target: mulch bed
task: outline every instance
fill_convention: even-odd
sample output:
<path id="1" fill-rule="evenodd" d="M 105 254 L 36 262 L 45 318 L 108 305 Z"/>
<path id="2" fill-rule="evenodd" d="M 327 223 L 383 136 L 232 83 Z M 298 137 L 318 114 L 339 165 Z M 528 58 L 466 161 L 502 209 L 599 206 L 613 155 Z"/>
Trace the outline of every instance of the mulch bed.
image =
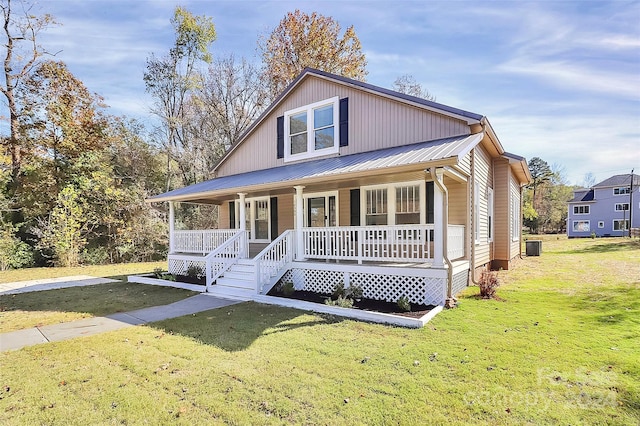
<path id="1" fill-rule="evenodd" d="M 359 301 L 354 301 L 352 308 L 368 311 L 372 311 L 397 315 L 412 318 L 420 318 L 432 310 L 435 306 L 411 304 L 411 312 L 402 311 L 395 303 L 363 298 Z M 290 295 L 286 295 L 281 292 L 277 292 L 274 288 L 267 295 L 272 296 L 286 298 L 305 301 L 314 303 L 325 304 L 325 300 L 330 299 L 332 295 L 316 293 L 308 291 L 295 291 Z"/>
<path id="2" fill-rule="evenodd" d="M 176 275 L 176 281 L 185 283 L 201 285 L 206 285 L 206 281 L 204 277 L 200 278 L 190 276 L 182 275 Z"/>

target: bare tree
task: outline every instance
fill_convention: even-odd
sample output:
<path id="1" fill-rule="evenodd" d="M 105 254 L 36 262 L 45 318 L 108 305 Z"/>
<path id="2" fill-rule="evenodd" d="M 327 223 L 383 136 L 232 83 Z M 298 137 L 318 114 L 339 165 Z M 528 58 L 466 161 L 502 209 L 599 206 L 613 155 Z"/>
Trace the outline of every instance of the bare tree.
<path id="1" fill-rule="evenodd" d="M 434 101 L 437 99 L 429 91 L 423 88 L 421 84 L 417 82 L 414 76 L 407 74 L 397 77 L 393 85 L 393 90 L 405 94 L 425 99 L 430 101 Z"/>
<path id="2" fill-rule="evenodd" d="M 25 147 L 20 134 L 20 106 L 16 98 L 16 91 L 37 64 L 39 58 L 48 53 L 43 47 L 38 44 L 37 37 L 40 32 L 50 26 L 56 24 L 54 18 L 48 14 L 38 16 L 33 14 L 33 3 L 24 1 L 0 0 L 0 6 L 3 22 L 3 44 L 6 48 L 3 65 L 5 84 L 0 87 L 0 92 L 5 96 L 9 111 L 10 133 L 8 137 L 2 137 L 2 145 L 7 155 L 11 157 L 12 180 L 11 185 L 14 190 L 17 183 Z"/>

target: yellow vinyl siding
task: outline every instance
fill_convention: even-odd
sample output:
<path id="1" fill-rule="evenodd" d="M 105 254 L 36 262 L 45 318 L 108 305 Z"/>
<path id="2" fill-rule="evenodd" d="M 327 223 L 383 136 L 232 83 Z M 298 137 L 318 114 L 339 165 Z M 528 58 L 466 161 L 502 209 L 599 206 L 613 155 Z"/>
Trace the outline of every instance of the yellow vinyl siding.
<path id="1" fill-rule="evenodd" d="M 277 211 L 278 219 L 278 235 L 289 229 L 294 229 L 294 198 L 293 193 L 289 194 L 285 194 L 277 196 L 278 212 Z"/>
<path id="2" fill-rule="evenodd" d="M 479 221 L 480 226 L 479 233 L 479 239 L 472 241 L 475 245 L 475 263 L 477 267 L 491 261 L 491 249 L 490 245 L 487 241 L 488 233 L 488 213 L 487 188 L 492 187 L 491 171 L 492 167 L 489 157 L 482 146 L 478 145 L 474 150 L 475 155 L 474 164 L 475 171 L 474 175 L 475 183 L 479 188 L 478 194 L 479 210 L 479 217 L 475 219 Z"/>
<path id="3" fill-rule="evenodd" d="M 510 189 L 509 185 L 510 177 L 510 169 L 508 160 L 502 158 L 498 158 L 494 160 L 494 175 L 495 179 L 494 202 L 494 258 L 500 260 L 508 260 L 510 257 L 510 240 L 511 236 L 510 231 L 511 227 L 510 212 Z"/>
<path id="4" fill-rule="evenodd" d="M 510 237 L 509 241 L 510 247 L 510 254 L 509 259 L 512 259 L 520 254 L 520 233 L 513 235 L 510 224 L 509 228 Z M 510 196 L 516 201 L 516 205 L 520 205 L 520 191 L 519 184 L 516 179 L 510 171 L 509 176 L 509 189 Z M 520 229 L 522 225 L 522 217 L 518 218 L 519 225 L 518 229 Z M 509 219 L 509 225 L 511 222 L 511 213 Z M 522 216 L 522 211 L 519 215 Z"/>
<path id="5" fill-rule="evenodd" d="M 221 229 L 229 229 L 229 219 L 230 221 L 229 212 L 229 201 L 228 201 L 221 203 L 219 207 L 219 215 L 218 228 Z"/>
<path id="6" fill-rule="evenodd" d="M 277 137 L 276 118 L 283 115 L 286 111 L 336 96 L 349 98 L 349 146 L 340 148 L 339 155 L 345 155 L 454 136 L 471 134 L 469 127 L 465 122 L 386 98 L 382 96 L 310 75 L 282 101 L 254 130 L 217 169 L 218 177 L 284 165 L 284 159 L 276 159 Z"/>
<path id="7" fill-rule="evenodd" d="M 449 220 L 449 224 L 466 225 L 468 206 L 467 185 L 451 181 L 445 180 L 449 196 L 449 202 L 448 204 L 449 208 L 448 212 Z"/>

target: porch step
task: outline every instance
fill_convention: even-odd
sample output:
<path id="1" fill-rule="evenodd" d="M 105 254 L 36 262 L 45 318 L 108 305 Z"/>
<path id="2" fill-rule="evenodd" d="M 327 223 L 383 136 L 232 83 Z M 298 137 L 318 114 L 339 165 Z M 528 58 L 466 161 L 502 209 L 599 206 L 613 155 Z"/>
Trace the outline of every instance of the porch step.
<path id="1" fill-rule="evenodd" d="M 241 300 L 245 301 L 253 299 L 255 295 L 255 291 L 241 288 L 229 287 L 217 285 L 213 285 L 208 293 L 206 294 L 218 297 L 230 299 L 235 300 Z"/>
<path id="2" fill-rule="evenodd" d="M 234 288 L 244 289 L 251 290 L 255 292 L 255 280 L 240 279 L 227 277 L 226 274 L 216 280 L 216 286 L 222 286 Z"/>

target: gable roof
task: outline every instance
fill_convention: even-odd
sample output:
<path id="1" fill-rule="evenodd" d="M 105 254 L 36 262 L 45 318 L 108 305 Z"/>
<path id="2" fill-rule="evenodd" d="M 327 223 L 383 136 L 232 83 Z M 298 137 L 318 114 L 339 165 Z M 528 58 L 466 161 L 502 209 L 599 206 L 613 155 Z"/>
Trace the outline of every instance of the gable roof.
<path id="1" fill-rule="evenodd" d="M 619 175 L 615 175 L 593 186 L 594 188 L 603 187 L 626 186 L 631 184 L 631 174 L 623 174 Z M 633 174 L 633 184 L 635 187 L 640 186 L 640 175 Z"/>
<path id="2" fill-rule="evenodd" d="M 277 184 L 281 187 L 291 186 L 293 182 L 300 185 L 306 182 L 325 181 L 328 177 L 343 176 L 352 176 L 362 173 L 370 174 L 376 170 L 406 166 L 414 166 L 437 161 L 456 163 L 480 142 L 484 136 L 483 132 L 408 145 L 404 145 L 373 151 L 290 164 L 269 169 L 258 170 L 245 173 L 220 177 L 178 189 L 149 198 L 147 202 L 190 200 L 195 201 L 204 199 L 208 196 L 240 192 L 247 190 L 275 189 Z"/>
<path id="3" fill-rule="evenodd" d="M 307 78 L 313 76 L 356 88 L 421 108 L 425 109 L 473 124 L 479 123 L 486 118 L 482 115 L 478 114 L 402 93 L 327 72 L 311 68 L 305 68 L 246 130 L 213 167 L 214 174 L 218 168 L 235 150 L 291 92 Z"/>

